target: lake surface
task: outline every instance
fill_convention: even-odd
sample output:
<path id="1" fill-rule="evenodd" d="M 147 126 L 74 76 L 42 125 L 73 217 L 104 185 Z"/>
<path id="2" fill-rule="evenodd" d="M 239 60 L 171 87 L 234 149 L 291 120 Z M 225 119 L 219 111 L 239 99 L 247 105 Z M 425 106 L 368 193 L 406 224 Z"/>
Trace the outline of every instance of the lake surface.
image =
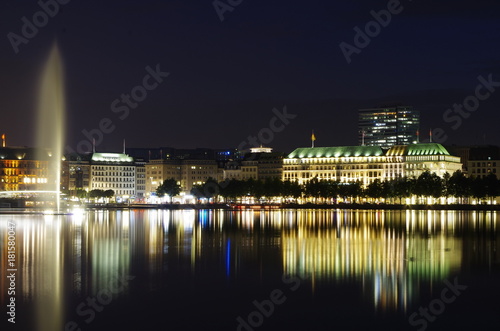
<path id="1" fill-rule="evenodd" d="M 500 272 L 499 213 L 490 211 L 382 211 L 318 210 L 228 211 L 216 210 L 129 210 L 107 211 L 80 212 L 67 216 L 43 215 L 0 215 L 1 263 L 0 298 L 3 309 L 1 324 L 13 330 L 227 330 L 426 330 L 498 330 L 500 326 Z M 15 228 L 15 325 L 8 322 L 10 277 L 8 249 L 9 223 Z"/>

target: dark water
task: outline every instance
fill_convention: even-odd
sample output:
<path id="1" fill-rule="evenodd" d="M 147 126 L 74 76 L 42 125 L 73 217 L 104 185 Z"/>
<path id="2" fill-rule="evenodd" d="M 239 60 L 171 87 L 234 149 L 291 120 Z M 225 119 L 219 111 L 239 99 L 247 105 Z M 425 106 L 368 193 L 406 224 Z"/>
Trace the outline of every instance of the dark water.
<path id="1" fill-rule="evenodd" d="M 500 285 L 499 224 L 497 212 L 421 211 L 282 210 L 273 211 L 96 211 L 66 216 L 0 215 L 1 261 L 0 299 L 2 308 L 2 329 L 51 331 L 58 330 L 356 330 L 498 330 L 500 326 Z M 15 225 L 16 254 L 15 259 L 15 325 L 8 322 L 9 285 L 8 222 Z"/>

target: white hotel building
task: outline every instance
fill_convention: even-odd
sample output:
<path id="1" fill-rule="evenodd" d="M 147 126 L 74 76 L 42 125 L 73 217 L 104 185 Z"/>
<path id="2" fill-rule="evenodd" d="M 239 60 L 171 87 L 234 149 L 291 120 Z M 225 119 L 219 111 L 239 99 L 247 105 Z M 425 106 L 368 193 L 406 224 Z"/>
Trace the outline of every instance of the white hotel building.
<path id="1" fill-rule="evenodd" d="M 423 172 L 428 170 L 442 177 L 446 173 L 451 174 L 457 170 L 461 170 L 460 157 L 452 156 L 442 145 L 435 143 L 422 143 L 424 144 L 400 145 L 394 146 L 385 152 L 380 146 L 355 146 L 333 147 L 298 148 L 288 155 L 283 161 L 283 180 L 297 181 L 299 184 L 303 184 L 315 177 L 321 180 L 331 180 L 345 182 L 353 182 L 360 181 L 365 187 L 376 179 L 387 180 L 403 177 L 417 177 Z"/>
<path id="2" fill-rule="evenodd" d="M 115 197 L 123 199 L 127 199 L 133 197 L 137 194 L 136 189 L 136 167 L 133 158 L 125 154 L 115 153 L 93 153 L 90 162 L 90 176 L 89 189 L 112 190 L 115 192 Z"/>

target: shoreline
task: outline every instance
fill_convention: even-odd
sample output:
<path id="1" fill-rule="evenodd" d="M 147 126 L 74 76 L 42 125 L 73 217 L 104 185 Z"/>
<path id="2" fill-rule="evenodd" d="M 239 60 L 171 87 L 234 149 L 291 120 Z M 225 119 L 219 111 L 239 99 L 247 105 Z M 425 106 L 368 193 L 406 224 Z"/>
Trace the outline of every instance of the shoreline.
<path id="1" fill-rule="evenodd" d="M 240 211 L 244 210 L 265 211 L 295 209 L 328 209 L 351 210 L 449 210 L 472 211 L 500 211 L 500 205 L 470 205 L 461 204 L 443 205 L 439 204 L 433 205 L 412 205 L 378 204 L 261 204 L 255 205 L 237 204 L 233 205 L 225 204 L 133 204 L 129 205 L 121 204 L 88 204 L 81 207 L 86 210 L 145 210 L 149 209 L 170 210 L 217 210 Z M 16 214 L 33 215 L 45 214 L 45 208 L 31 208 L 0 208 L 0 215 Z"/>

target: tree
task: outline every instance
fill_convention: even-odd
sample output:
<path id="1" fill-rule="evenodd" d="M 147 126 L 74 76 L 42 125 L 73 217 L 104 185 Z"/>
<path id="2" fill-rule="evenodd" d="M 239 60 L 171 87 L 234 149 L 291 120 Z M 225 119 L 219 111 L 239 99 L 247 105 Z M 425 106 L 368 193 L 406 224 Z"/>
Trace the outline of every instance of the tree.
<path id="1" fill-rule="evenodd" d="M 159 197 L 164 197 L 162 196 L 167 195 L 171 197 L 175 196 L 179 194 L 181 190 L 180 186 L 175 179 L 171 178 L 163 181 L 163 182 L 156 190 L 156 192 Z"/>
<path id="2" fill-rule="evenodd" d="M 447 172 L 445 172 L 442 178 L 442 195 L 446 198 L 447 198 L 451 195 L 450 192 L 449 187 L 450 189 L 450 183 L 451 175 Z"/>
<path id="3" fill-rule="evenodd" d="M 475 177 L 470 181 L 470 185 L 471 195 L 475 198 L 480 200 L 486 197 L 486 192 L 484 188 L 484 184 L 482 179 L 479 177 Z"/>
<path id="4" fill-rule="evenodd" d="M 339 196 L 343 197 L 345 202 L 348 198 L 355 199 L 360 197 L 363 195 L 363 191 L 362 184 L 359 180 L 355 182 L 345 183 L 339 183 L 338 190 L 339 188 Z"/>
<path id="5" fill-rule="evenodd" d="M 304 185 L 305 195 L 308 197 L 310 197 L 314 198 L 315 203 L 317 199 L 321 196 L 321 184 L 318 178 L 316 177 L 315 177 L 310 180 Z"/>
<path id="6" fill-rule="evenodd" d="M 92 198 L 99 198 L 104 197 L 104 191 L 100 189 L 94 189 L 89 192 L 89 197 Z"/>
<path id="7" fill-rule="evenodd" d="M 365 192 L 368 197 L 375 199 L 382 198 L 384 194 L 384 188 L 383 183 L 379 180 L 381 179 L 375 179 L 373 182 L 368 185 Z"/>
<path id="8" fill-rule="evenodd" d="M 295 181 L 285 180 L 282 184 L 282 190 L 280 195 L 286 198 L 289 198 L 296 199 L 302 196 L 302 189 L 300 185 L 296 182 Z"/>
<path id="9" fill-rule="evenodd" d="M 190 192 L 192 195 L 199 199 L 204 198 L 209 199 L 213 198 L 215 199 L 219 196 L 221 192 L 221 188 L 218 182 L 214 179 L 210 177 L 203 184 L 195 185 L 192 188 Z"/>
<path id="10" fill-rule="evenodd" d="M 471 195 L 471 182 L 460 170 L 456 170 L 452 175 L 448 181 L 447 193 L 452 196 L 458 199 L 460 204 L 464 198 Z"/>
<path id="11" fill-rule="evenodd" d="M 499 195 L 499 191 L 500 185 L 499 187 L 499 182 L 496 175 L 490 172 L 487 176 L 482 179 L 483 184 L 486 195 L 488 197 L 492 200 L 497 196 Z"/>
<path id="12" fill-rule="evenodd" d="M 415 189 L 415 194 L 419 196 L 430 196 L 436 198 L 442 197 L 443 192 L 443 188 L 442 179 L 436 174 L 429 171 L 424 171 L 417 179 Z"/>
<path id="13" fill-rule="evenodd" d="M 87 198 L 88 194 L 88 192 L 82 189 L 77 189 L 75 193 L 75 195 L 79 200 Z"/>
<path id="14" fill-rule="evenodd" d="M 226 179 L 225 181 L 220 184 L 221 190 L 220 194 L 225 200 L 236 201 L 238 196 L 239 197 L 244 195 L 244 182 L 234 179 L 228 180 Z"/>

